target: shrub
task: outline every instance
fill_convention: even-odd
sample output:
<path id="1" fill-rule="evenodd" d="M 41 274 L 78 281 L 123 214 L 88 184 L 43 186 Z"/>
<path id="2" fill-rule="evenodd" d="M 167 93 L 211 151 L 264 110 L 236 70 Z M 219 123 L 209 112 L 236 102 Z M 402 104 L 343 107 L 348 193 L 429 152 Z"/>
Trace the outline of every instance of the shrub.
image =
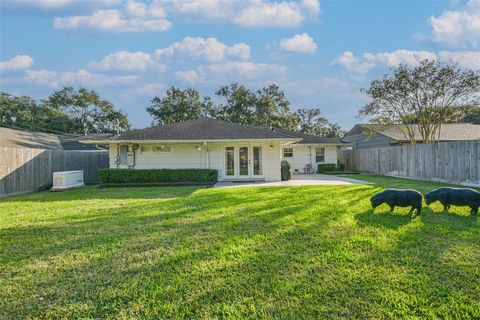
<path id="1" fill-rule="evenodd" d="M 343 163 L 339 164 L 338 165 L 338 171 L 345 171 L 345 164 L 341 164 Z"/>
<path id="2" fill-rule="evenodd" d="M 318 172 L 323 172 L 336 171 L 336 164 L 331 163 L 329 164 L 318 164 L 317 171 Z"/>
<path id="3" fill-rule="evenodd" d="M 99 174 L 101 181 L 108 184 L 137 183 L 213 183 L 217 182 L 218 176 L 218 171 L 213 169 L 100 169 Z"/>

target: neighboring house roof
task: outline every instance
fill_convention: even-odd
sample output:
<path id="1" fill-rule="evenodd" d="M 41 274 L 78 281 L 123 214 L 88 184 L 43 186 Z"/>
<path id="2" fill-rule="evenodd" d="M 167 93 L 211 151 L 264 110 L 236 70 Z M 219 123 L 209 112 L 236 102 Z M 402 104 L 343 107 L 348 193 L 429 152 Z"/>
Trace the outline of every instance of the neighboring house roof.
<path id="1" fill-rule="evenodd" d="M 275 132 L 291 136 L 303 139 L 297 143 L 300 144 L 330 144 L 341 145 L 343 144 L 340 139 L 320 136 L 308 134 L 300 132 L 291 131 L 275 127 L 274 126 L 273 131 Z M 272 130 L 270 127 L 264 126 L 256 126 L 265 130 Z"/>
<path id="2" fill-rule="evenodd" d="M 27 148 L 48 149 L 56 149 L 61 150 L 62 148 L 60 141 L 56 135 L 38 132 L 32 132 L 8 128 L 0 127 L 0 146 L 5 147 L 23 147 Z"/>
<path id="3" fill-rule="evenodd" d="M 105 149 L 94 145 L 81 143 L 80 140 L 106 138 L 112 135 L 98 134 L 86 135 L 56 135 L 39 132 L 33 132 L 8 128 L 0 127 L 0 147 L 4 146 L 7 147 L 20 147 L 42 149 L 73 150 L 94 150 Z"/>
<path id="4" fill-rule="evenodd" d="M 440 141 L 476 140 L 480 138 L 480 125 L 459 123 L 453 124 L 442 124 L 440 132 Z M 405 141 L 410 141 L 405 136 L 399 125 L 387 125 L 365 124 L 357 124 L 345 135 L 344 141 L 349 141 L 348 137 L 363 133 L 367 134 L 370 132 L 375 132 L 383 135 L 400 142 Z M 418 129 L 418 125 L 409 125 L 414 126 L 415 132 L 415 136 L 417 140 L 421 140 L 421 135 Z"/>
<path id="5" fill-rule="evenodd" d="M 86 140 L 97 140 L 101 141 L 113 137 L 113 134 L 89 134 L 85 135 L 59 135 L 58 137 L 62 146 L 64 150 L 97 150 L 108 149 L 108 145 L 100 144 L 96 145 L 92 144 L 86 144 L 79 141 Z"/>
<path id="6" fill-rule="evenodd" d="M 253 126 L 249 126 L 220 120 L 205 118 L 197 119 L 174 123 L 170 123 L 165 125 L 143 129 L 128 131 L 109 139 L 109 141 L 145 141 L 149 140 L 164 141 L 172 140 L 173 141 L 192 141 L 215 140 L 253 140 L 257 139 L 264 140 L 290 140 L 294 141 L 299 139 L 295 136 Z"/>

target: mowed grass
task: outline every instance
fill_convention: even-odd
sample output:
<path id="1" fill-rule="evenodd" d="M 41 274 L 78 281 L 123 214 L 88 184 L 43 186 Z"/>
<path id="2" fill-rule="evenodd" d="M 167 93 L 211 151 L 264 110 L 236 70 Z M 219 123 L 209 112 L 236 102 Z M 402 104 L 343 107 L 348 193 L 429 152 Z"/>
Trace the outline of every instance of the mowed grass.
<path id="1" fill-rule="evenodd" d="M 417 318 L 480 319 L 480 227 L 477 217 L 471 216 L 468 208 L 453 207 L 449 213 L 443 212 L 440 204 L 425 207 L 421 215 L 409 216 L 407 208 L 397 209 L 391 215 L 385 205 L 372 212 L 368 197 L 386 187 L 415 188 L 425 193 L 440 184 L 373 176 L 354 176 L 379 184 L 369 185 L 244 188 L 207 189 L 185 187 L 141 188 L 108 188 L 91 187 L 57 193 L 43 192 L 0 200 L 0 319 L 43 318 L 66 319 L 90 318 L 133 319 L 198 318 L 215 319 L 277 318 L 281 319 L 344 318 Z"/>

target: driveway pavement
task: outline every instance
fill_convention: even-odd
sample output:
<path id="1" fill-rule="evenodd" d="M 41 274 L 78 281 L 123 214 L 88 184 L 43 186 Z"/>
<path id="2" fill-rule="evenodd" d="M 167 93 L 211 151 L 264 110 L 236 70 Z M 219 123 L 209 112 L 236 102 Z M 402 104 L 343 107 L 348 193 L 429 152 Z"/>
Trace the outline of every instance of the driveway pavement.
<path id="1" fill-rule="evenodd" d="M 264 186 L 297 186 L 320 185 L 339 185 L 362 184 L 373 184 L 368 182 L 359 180 L 342 177 L 333 175 L 315 174 L 293 174 L 291 180 L 287 181 L 273 182 L 219 182 L 213 186 L 216 187 L 243 187 L 247 186 L 251 187 Z"/>

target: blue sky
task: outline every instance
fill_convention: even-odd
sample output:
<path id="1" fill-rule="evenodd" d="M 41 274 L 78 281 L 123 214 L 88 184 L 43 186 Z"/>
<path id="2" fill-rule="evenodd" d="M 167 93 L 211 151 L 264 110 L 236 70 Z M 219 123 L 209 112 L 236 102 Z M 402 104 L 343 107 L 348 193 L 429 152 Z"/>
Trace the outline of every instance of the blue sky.
<path id="1" fill-rule="evenodd" d="M 457 61 L 462 67 L 480 69 L 480 0 L 458 1 L 383 1 L 303 0 L 299 1 L 241 0 L 130 1 L 114 0 L 81 1 L 73 0 L 1 0 L 0 32 L 0 89 L 15 95 L 27 95 L 40 99 L 65 85 L 94 89 L 127 113 L 134 127 L 146 127 L 152 122 L 145 110 L 153 96 L 162 96 L 168 87 L 174 85 L 182 88 L 195 87 L 204 95 L 212 95 L 222 85 L 237 81 L 252 89 L 257 89 L 272 82 L 277 84 L 286 92 L 294 110 L 300 107 L 319 107 L 327 118 L 347 129 L 363 119 L 357 119 L 358 110 L 368 100 L 359 90 L 400 63 L 414 64 L 424 58 Z"/>

